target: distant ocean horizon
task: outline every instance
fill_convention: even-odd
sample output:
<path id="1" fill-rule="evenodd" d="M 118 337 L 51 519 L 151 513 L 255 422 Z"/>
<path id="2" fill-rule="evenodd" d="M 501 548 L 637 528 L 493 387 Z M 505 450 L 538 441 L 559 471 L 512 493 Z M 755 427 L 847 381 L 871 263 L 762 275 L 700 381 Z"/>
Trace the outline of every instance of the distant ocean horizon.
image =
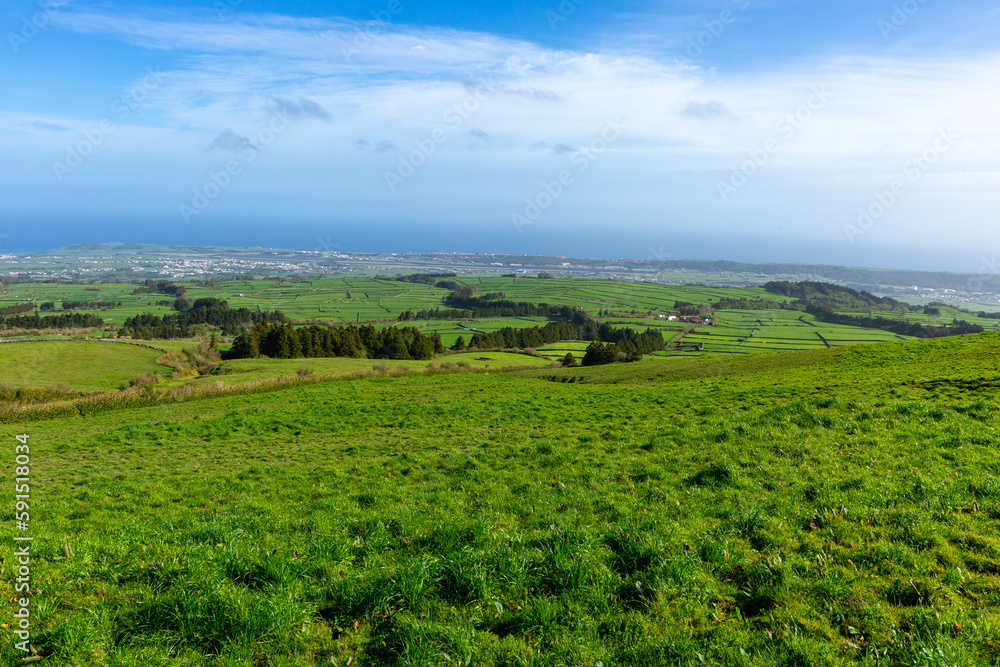
<path id="1" fill-rule="evenodd" d="M 618 239 L 611 228 L 571 235 L 530 228 L 520 235 L 511 229 L 469 225 L 464 227 L 444 226 L 432 229 L 389 223 L 256 224 L 196 225 L 190 226 L 123 223 L 60 223 L 45 221 L 12 225 L 0 223 L 0 254 L 39 253 L 70 245 L 93 243 L 140 243 L 171 246 L 265 247 L 309 251 L 411 253 L 444 252 L 493 254 L 548 255 L 582 258 L 653 260 L 659 259 L 724 260 L 757 263 L 819 264 L 856 267 L 968 273 L 980 273 L 991 260 L 981 252 L 946 249 L 887 248 L 870 243 L 828 244 L 790 239 L 680 234 L 673 230 L 645 235 L 630 233 Z"/>

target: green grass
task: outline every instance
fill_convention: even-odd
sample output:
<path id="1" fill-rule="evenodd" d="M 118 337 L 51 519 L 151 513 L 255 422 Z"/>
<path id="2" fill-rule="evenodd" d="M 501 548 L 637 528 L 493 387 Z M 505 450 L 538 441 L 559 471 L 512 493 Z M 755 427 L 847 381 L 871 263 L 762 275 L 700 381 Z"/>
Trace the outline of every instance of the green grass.
<path id="1" fill-rule="evenodd" d="M 489 369 L 500 370 L 506 367 L 548 366 L 551 362 L 544 358 L 505 352 L 478 352 L 441 355 L 432 361 L 410 360 L 384 360 L 337 358 L 236 360 L 226 363 L 229 374 L 206 376 L 202 378 L 202 382 L 222 382 L 228 384 L 244 382 L 252 380 L 293 376 L 301 369 L 308 369 L 313 372 L 345 375 L 375 370 L 382 372 L 391 372 L 404 369 L 448 368 Z"/>
<path id="2" fill-rule="evenodd" d="M 67 665 L 637 665 L 991 665 L 1000 659 L 1000 469 L 996 447 L 1000 409 L 1000 335 L 985 335 L 837 349 L 583 368 L 353 380 L 0 427 L 0 441 L 13 449 L 15 433 L 31 435 L 34 639 L 52 664 Z M 0 658 L 14 663 L 10 634 L 0 647 Z M 10 538 L 12 512 L 1 533 Z"/>
<path id="3" fill-rule="evenodd" d="M 0 384 L 15 387 L 45 387 L 51 385 L 67 385 L 75 389 L 93 391 L 117 389 L 119 383 L 144 373 L 169 374 L 171 369 L 156 364 L 156 359 L 163 354 L 158 351 L 125 344 L 92 342 L 21 342 L 0 344 Z"/>

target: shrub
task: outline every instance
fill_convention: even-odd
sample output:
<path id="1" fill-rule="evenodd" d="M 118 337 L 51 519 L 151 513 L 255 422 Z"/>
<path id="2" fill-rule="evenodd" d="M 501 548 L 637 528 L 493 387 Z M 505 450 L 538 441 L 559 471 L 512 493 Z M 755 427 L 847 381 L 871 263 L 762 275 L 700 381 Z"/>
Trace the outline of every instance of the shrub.
<path id="1" fill-rule="evenodd" d="M 136 387 L 145 388 L 158 383 L 160 380 L 160 376 L 152 373 L 142 373 L 131 378 L 128 383 L 128 387 Z"/>

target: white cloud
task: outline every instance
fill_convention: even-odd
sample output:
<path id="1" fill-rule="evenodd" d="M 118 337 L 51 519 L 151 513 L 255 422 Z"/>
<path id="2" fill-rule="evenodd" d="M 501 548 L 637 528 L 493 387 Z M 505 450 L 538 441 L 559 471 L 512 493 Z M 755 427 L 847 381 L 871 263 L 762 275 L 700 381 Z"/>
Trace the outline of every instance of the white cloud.
<path id="1" fill-rule="evenodd" d="M 105 35 L 170 55 L 175 64 L 143 105 L 156 111 L 157 126 L 120 134 L 103 149 L 109 158 L 134 154 L 129 137 L 142 137 L 142 151 L 174 167 L 183 163 L 183 151 L 205 155 L 205 146 L 230 146 L 235 138 L 256 136 L 275 109 L 296 109 L 296 125 L 275 141 L 273 168 L 300 165 L 299 187 L 325 194 L 331 170 L 349 174 L 344 183 L 369 179 L 371 196 L 386 197 L 381 174 L 439 127 L 458 140 L 442 142 L 417 178 L 427 192 L 452 192 L 461 185 L 472 199 L 481 186 L 497 201 L 518 200 L 526 183 L 550 177 L 551 165 L 591 142 L 609 118 L 623 118 L 629 128 L 589 176 L 607 187 L 588 187 L 565 197 L 615 197 L 642 204 L 641 216 L 650 218 L 679 199 L 728 214 L 715 194 L 715 184 L 771 139 L 779 146 L 736 199 L 735 207 L 771 200 L 796 187 L 817 188 L 831 202 L 861 200 L 930 144 L 940 128 L 952 127 L 961 138 L 929 177 L 914 187 L 947 203 L 962 195 L 963 188 L 976 189 L 977 201 L 992 196 L 981 192 L 995 183 L 995 156 L 1000 150 L 1000 130 L 993 117 L 1000 104 L 1000 58 L 994 53 L 899 58 L 840 53 L 784 66 L 730 75 L 685 63 L 621 53 L 559 50 L 490 34 L 322 19 L 296 19 L 272 15 L 242 15 L 227 23 L 211 23 L 165 12 L 147 17 L 67 10 L 57 16 L 62 28 Z M 51 151 L 51 127 L 85 127 L 89 119 L 0 114 L 0 133 L 37 131 L 39 145 Z M 827 101 L 808 107 L 818 88 L 826 90 Z M 530 147 L 544 148 L 551 156 L 541 161 Z M 252 167 L 264 173 L 270 167 L 263 159 Z M 470 136 L 478 150 L 468 151 Z"/>

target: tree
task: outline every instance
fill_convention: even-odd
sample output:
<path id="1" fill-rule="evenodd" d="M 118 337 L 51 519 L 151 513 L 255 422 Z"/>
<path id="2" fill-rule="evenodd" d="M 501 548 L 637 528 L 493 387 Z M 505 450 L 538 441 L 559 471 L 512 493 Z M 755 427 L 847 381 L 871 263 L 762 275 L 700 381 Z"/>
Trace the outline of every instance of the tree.
<path id="1" fill-rule="evenodd" d="M 451 349 L 454 350 L 458 350 L 458 351 L 467 349 L 467 345 L 465 341 L 463 336 L 459 336 L 455 343 Z"/>
<path id="2" fill-rule="evenodd" d="M 577 365 L 574 355 L 571 353 L 567 353 L 562 360 L 562 366 L 567 367 L 572 367 Z"/>

